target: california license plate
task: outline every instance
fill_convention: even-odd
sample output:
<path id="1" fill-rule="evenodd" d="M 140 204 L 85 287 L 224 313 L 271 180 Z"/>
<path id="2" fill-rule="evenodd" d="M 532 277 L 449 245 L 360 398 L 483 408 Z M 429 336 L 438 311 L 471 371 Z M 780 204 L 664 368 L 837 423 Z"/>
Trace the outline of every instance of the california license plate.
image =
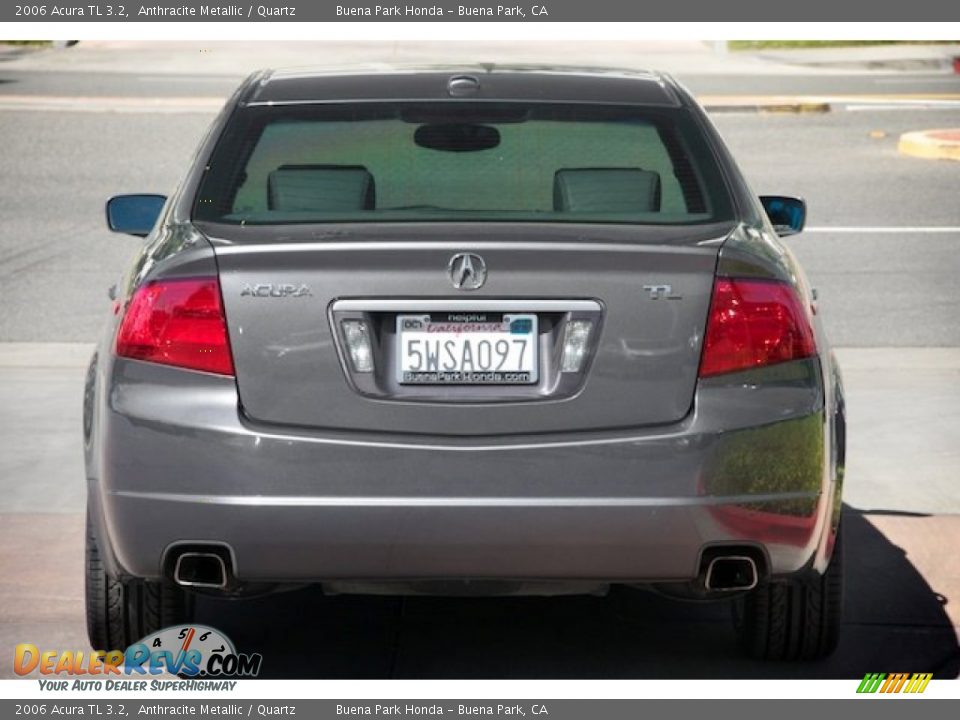
<path id="1" fill-rule="evenodd" d="M 398 316 L 396 326 L 398 342 L 398 382 L 404 384 L 490 385 L 535 384 L 538 380 L 538 317 L 534 314 L 475 313 L 431 313 Z"/>

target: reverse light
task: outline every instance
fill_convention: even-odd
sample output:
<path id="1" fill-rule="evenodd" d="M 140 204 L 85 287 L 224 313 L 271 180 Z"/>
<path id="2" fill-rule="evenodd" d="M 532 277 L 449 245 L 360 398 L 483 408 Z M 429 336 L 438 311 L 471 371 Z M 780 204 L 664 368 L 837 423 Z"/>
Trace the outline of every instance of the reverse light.
<path id="1" fill-rule="evenodd" d="M 774 280 L 751 278 L 717 278 L 714 286 L 700 366 L 699 377 L 706 377 L 764 366 L 812 356 L 817 353 L 813 331 L 796 291 L 788 284 Z"/>
<path id="2" fill-rule="evenodd" d="M 341 325 L 345 342 L 354 371 L 360 373 L 369 373 L 373 371 L 373 355 L 367 323 L 362 320 L 342 320 Z"/>
<path id="3" fill-rule="evenodd" d="M 581 370 L 586 357 L 590 337 L 592 329 L 592 322 L 588 320 L 571 320 L 565 324 L 561 366 L 561 372 L 577 372 Z"/>
<path id="4" fill-rule="evenodd" d="M 234 375 L 234 369 L 228 338 L 218 278 L 199 278 L 176 278 L 148 282 L 136 290 L 125 311 L 116 340 L 117 356 L 225 375 Z"/>

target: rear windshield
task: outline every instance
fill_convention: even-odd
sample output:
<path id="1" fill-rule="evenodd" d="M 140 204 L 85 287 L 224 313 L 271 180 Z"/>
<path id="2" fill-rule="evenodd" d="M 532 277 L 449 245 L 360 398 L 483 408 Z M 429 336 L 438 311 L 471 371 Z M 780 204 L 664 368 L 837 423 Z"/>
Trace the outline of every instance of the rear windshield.
<path id="1" fill-rule="evenodd" d="M 196 220 L 240 224 L 419 221 L 475 221 L 685 224 L 730 220 L 731 204 L 713 156 L 694 122 L 685 111 L 602 106 L 511 103 L 470 103 L 449 101 L 432 103 L 364 103 L 241 108 L 236 112 L 217 145 L 198 192 L 194 212 Z"/>

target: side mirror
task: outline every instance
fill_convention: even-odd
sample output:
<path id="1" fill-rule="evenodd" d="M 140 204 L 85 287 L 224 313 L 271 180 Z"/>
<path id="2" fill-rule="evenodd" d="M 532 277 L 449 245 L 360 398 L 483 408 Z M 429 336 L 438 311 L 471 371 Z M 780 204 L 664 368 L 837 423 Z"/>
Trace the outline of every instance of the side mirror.
<path id="1" fill-rule="evenodd" d="M 785 196 L 761 196 L 760 200 L 769 219 L 775 230 L 781 238 L 801 232 L 804 228 L 806 217 L 806 203 L 802 198 Z"/>
<path id="2" fill-rule="evenodd" d="M 161 195 L 147 194 L 136 194 L 132 195 L 121 195 L 110 198 L 106 204 L 106 213 L 107 225 L 111 231 L 144 237 L 150 233 L 158 219 L 166 201 L 166 197 Z"/>

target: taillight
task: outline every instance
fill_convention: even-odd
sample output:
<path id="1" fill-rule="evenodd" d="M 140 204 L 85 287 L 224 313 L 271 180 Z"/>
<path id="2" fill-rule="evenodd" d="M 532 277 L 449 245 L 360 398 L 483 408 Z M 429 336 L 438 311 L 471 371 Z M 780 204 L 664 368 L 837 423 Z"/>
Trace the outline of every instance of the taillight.
<path id="1" fill-rule="evenodd" d="M 816 354 L 816 346 L 813 332 L 800 300 L 792 286 L 782 282 L 763 279 L 719 278 L 715 281 L 699 372 L 701 378 L 808 357 Z"/>
<path id="2" fill-rule="evenodd" d="M 216 278 L 179 278 L 148 282 L 136 290 L 126 309 L 116 340 L 116 351 L 118 356 L 232 376 L 234 372 L 219 284 Z"/>

